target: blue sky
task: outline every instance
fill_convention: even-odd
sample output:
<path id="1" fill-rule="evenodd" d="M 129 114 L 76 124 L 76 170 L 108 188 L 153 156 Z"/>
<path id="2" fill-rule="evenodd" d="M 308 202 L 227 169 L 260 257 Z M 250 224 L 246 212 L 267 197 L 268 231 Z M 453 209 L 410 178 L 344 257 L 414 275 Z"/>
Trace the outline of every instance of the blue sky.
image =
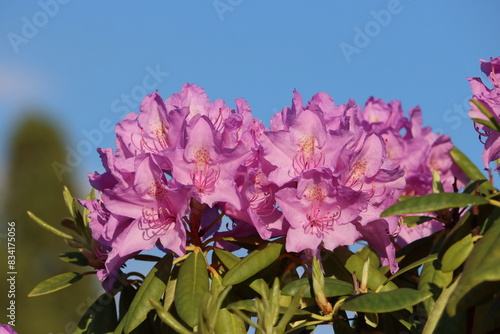
<path id="1" fill-rule="evenodd" d="M 68 151 L 76 152 L 80 159 L 63 162 L 85 183 L 86 173 L 102 169 L 95 148 L 114 146 L 114 136 L 109 127 L 129 111 L 136 111 L 142 95 L 157 89 L 164 99 L 178 90 L 183 83 L 190 82 L 204 87 L 211 99 L 223 98 L 234 107 L 233 99 L 243 97 L 249 102 L 255 115 L 267 123 L 273 113 L 290 104 L 293 90 L 297 89 L 307 101 L 315 92 L 326 91 L 340 104 L 353 97 L 362 106 L 371 95 L 386 100 L 401 100 L 406 111 L 417 105 L 422 106 L 425 124 L 451 136 L 456 145 L 480 165 L 481 146 L 466 114 L 470 91 L 466 76 L 481 76 L 478 59 L 500 56 L 498 0 L 458 1 L 373 0 L 369 1 L 264 1 L 252 0 L 182 1 L 112 1 L 88 2 L 65 0 L 3 1 L 0 5 L 0 171 L 5 172 L 7 140 L 23 106 L 40 105 L 63 129 L 68 138 Z"/>
<path id="2" fill-rule="evenodd" d="M 110 130 L 110 123 L 116 123 L 127 111 L 136 111 L 142 95 L 156 89 L 165 98 L 177 91 L 185 81 L 203 86 L 212 99 L 223 98 L 231 105 L 235 98 L 243 97 L 249 101 L 255 115 L 267 123 L 273 113 L 290 104 L 293 89 L 298 89 L 306 100 L 318 91 L 326 91 L 340 104 L 353 97 L 361 106 L 371 95 L 385 100 L 400 99 L 406 111 L 419 104 L 423 110 L 425 123 L 452 137 L 457 146 L 478 162 L 482 148 L 466 115 L 470 92 L 466 76 L 481 76 L 478 59 L 499 56 L 499 42 L 494 36 L 500 25 L 496 15 L 500 7 L 498 1 L 422 1 L 400 0 L 368 1 L 252 1 L 248 0 L 136 2 L 130 1 L 85 3 L 67 0 L 40 0 L 42 1 L 3 2 L 0 6 L 0 122 L 1 154 L 5 154 L 8 136 L 24 105 L 42 106 L 62 127 L 68 138 L 68 150 L 79 154 L 70 161 L 61 161 L 84 179 L 87 172 L 102 169 L 95 148 L 113 146 L 114 135 Z M 1 170 L 5 170 L 6 160 L 2 159 Z"/>

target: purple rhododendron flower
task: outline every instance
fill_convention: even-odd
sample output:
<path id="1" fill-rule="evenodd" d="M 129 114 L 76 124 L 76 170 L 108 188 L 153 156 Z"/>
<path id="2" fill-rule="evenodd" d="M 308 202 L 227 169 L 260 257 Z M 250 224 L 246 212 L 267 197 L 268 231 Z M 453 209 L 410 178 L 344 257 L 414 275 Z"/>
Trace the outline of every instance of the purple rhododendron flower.
<path id="1" fill-rule="evenodd" d="M 443 227 L 429 224 L 408 228 L 399 224 L 399 216 L 380 218 L 380 213 L 398 200 L 401 195 L 423 195 L 432 192 L 432 174 L 438 172 L 445 188 L 450 191 L 457 177 L 459 187 L 468 181 L 453 162 L 449 153 L 453 146 L 448 137 L 432 133 L 431 128 L 423 126 L 420 108 L 414 108 L 405 116 L 399 101 L 385 102 L 371 97 L 363 109 L 352 100 L 337 106 L 329 94 L 317 93 L 306 105 L 297 91 L 293 91 L 292 106 L 284 108 L 271 118 L 269 130 L 253 116 L 249 104 L 242 99 L 236 99 L 234 111 L 221 100 L 210 101 L 203 88 L 186 83 L 179 92 L 164 100 L 155 92 L 145 97 L 137 113 L 130 113 L 116 125 L 116 149 L 98 149 L 105 171 L 89 175 L 90 183 L 99 192 L 99 199 L 80 201 L 89 211 L 90 227 L 97 244 L 95 254 L 101 262 L 95 264 L 105 288 L 110 290 L 126 261 L 143 251 L 155 247 L 182 256 L 188 245 L 204 247 L 209 244 L 232 251 L 238 247 L 226 241 L 224 237 L 248 237 L 266 239 L 286 236 L 286 249 L 290 252 L 317 253 L 320 246 L 332 250 L 339 246 L 348 246 L 360 239 L 366 240 L 392 272 L 397 271 L 395 237 L 401 246 L 417 237 L 423 237 Z M 232 222 L 224 224 L 220 221 L 224 215 Z"/>
<path id="2" fill-rule="evenodd" d="M 0 324 L 0 334 L 17 334 L 17 333 L 10 325 L 4 324 Z"/>
<path id="3" fill-rule="evenodd" d="M 500 124 L 500 56 L 489 61 L 481 60 L 481 69 L 488 77 L 493 87 L 490 89 L 483 84 L 481 78 L 468 78 L 470 83 L 473 95 L 473 99 L 481 103 L 491 114 L 498 124 Z M 484 166 L 488 169 L 490 162 L 500 159 L 500 133 L 483 124 L 478 123 L 474 123 L 476 129 L 479 133 L 480 137 L 484 144 L 484 149 L 482 157 Z M 471 109 L 468 115 L 473 119 L 489 120 L 475 105 L 471 104 Z M 500 164 L 495 168 L 500 171 Z"/>
<path id="4" fill-rule="evenodd" d="M 359 218 L 359 213 L 367 207 L 369 197 L 364 193 L 338 184 L 329 171 L 312 169 L 302 174 L 299 179 L 296 187 L 287 187 L 280 190 L 276 193 L 276 199 L 290 225 L 287 235 L 286 247 L 288 251 L 298 252 L 307 249 L 315 249 L 322 243 L 327 248 L 332 250 L 341 245 L 351 245 L 361 236 L 351 222 Z"/>

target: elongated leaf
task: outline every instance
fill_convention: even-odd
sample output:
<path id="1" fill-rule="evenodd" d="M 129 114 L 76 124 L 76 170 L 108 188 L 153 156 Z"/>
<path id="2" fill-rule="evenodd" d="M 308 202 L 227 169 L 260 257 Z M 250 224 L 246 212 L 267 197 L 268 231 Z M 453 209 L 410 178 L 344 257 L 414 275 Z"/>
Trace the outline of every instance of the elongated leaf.
<path id="1" fill-rule="evenodd" d="M 232 294 L 228 294 L 219 306 L 220 309 L 218 312 L 215 327 L 215 333 L 246 333 L 247 331 L 246 326 L 244 321 L 235 314 L 231 312 L 225 307 L 220 308 L 222 306 L 227 306 L 227 304 L 235 300 Z M 218 275 L 214 275 L 212 278 L 211 291 L 218 290 L 216 289 L 223 290 L 222 281 L 222 277 Z M 219 303 L 221 297 L 219 294 Z M 226 252 L 232 255 L 232 253 Z M 216 249 L 217 250 L 221 251 L 222 250 Z"/>
<path id="2" fill-rule="evenodd" d="M 468 234 L 462 239 L 454 244 L 446 250 L 442 257 L 441 262 L 441 270 L 444 272 L 450 272 L 456 270 L 459 266 L 463 264 L 471 252 L 474 246 L 474 240 L 471 234 Z"/>
<path id="3" fill-rule="evenodd" d="M 105 293 L 97 298 L 97 299 L 86 311 L 80 320 L 73 334 L 98 334 L 113 333 L 118 324 L 116 310 L 116 305 L 114 297 L 110 293 Z"/>
<path id="4" fill-rule="evenodd" d="M 223 263 L 229 270 L 233 268 L 241 259 L 235 255 L 227 251 L 219 249 L 215 249 L 214 252 Z M 267 285 L 262 278 L 257 278 L 251 282 L 247 282 L 243 281 L 241 284 L 247 283 L 248 286 L 256 292 L 262 295 L 267 292 L 264 290 L 267 289 Z M 244 291 L 239 291 L 242 292 Z"/>
<path id="5" fill-rule="evenodd" d="M 401 249 L 396 252 L 396 258 L 399 264 L 400 268 L 406 267 L 417 261 L 421 260 L 423 258 L 428 254 L 432 253 L 431 250 L 436 240 L 442 237 L 445 231 L 440 231 L 430 236 L 418 239 L 405 246 Z"/>
<path id="6" fill-rule="evenodd" d="M 422 265 L 423 264 L 433 261 L 437 259 L 437 254 L 431 254 L 426 257 L 415 262 L 401 269 L 393 275 L 387 279 L 386 283 L 387 282 L 391 281 L 397 277 L 409 271 Z"/>
<path id="7" fill-rule="evenodd" d="M 361 257 L 353 253 L 344 247 L 337 247 L 334 251 L 334 255 L 344 264 L 345 268 L 352 274 L 356 274 L 357 280 L 361 281 L 363 269 L 365 262 Z M 368 268 L 368 280 L 367 284 L 369 289 L 374 291 L 381 285 L 386 282 L 387 278 L 382 274 L 375 268 L 370 265 Z M 392 282 L 387 282 L 380 291 L 387 291 L 397 289 L 397 286 Z"/>
<path id="8" fill-rule="evenodd" d="M 75 217 L 75 212 L 74 199 L 69 190 L 66 186 L 64 186 L 63 193 L 63 197 L 65 201 L 65 203 L 72 217 Z"/>
<path id="9" fill-rule="evenodd" d="M 88 266 L 89 264 L 88 260 L 87 259 L 82 253 L 78 252 L 67 252 L 59 255 L 59 259 L 65 262 L 66 262 L 81 266 Z"/>
<path id="10" fill-rule="evenodd" d="M 180 264 L 176 264 L 173 268 L 170 275 L 165 292 L 163 305 L 166 310 L 169 310 L 172 305 L 173 305 L 175 298 L 175 291 L 177 283 L 178 275 L 178 274 L 180 270 Z"/>
<path id="11" fill-rule="evenodd" d="M 255 300 L 240 300 L 229 304 L 227 307 L 230 310 L 237 310 L 244 311 L 252 313 L 256 313 L 258 310 L 258 308 Z M 297 315 L 310 315 L 311 313 L 305 310 L 303 310 L 298 308 L 294 310 L 294 314 Z M 283 314 L 283 313 L 287 312 L 288 308 L 280 306 L 279 311 L 279 313 Z"/>
<path id="12" fill-rule="evenodd" d="M 68 239 L 72 239 L 74 238 L 70 235 L 61 231 L 54 227 L 48 224 L 38 217 L 31 212 L 29 210 L 27 213 L 31 219 L 35 221 L 38 224 L 49 231 L 61 237 Z"/>
<path id="13" fill-rule="evenodd" d="M 353 285 L 349 283 L 339 280 L 333 278 L 325 277 L 324 282 L 324 293 L 326 297 L 331 297 L 348 295 L 353 293 L 354 289 Z M 312 282 L 310 278 L 304 278 L 302 279 L 296 280 L 284 286 L 281 293 L 288 296 L 293 296 L 297 294 L 303 286 L 307 286 L 307 287 L 303 294 L 303 297 L 310 298 L 314 297 L 312 289 Z"/>
<path id="14" fill-rule="evenodd" d="M 85 227 L 88 228 L 90 220 L 88 216 L 90 213 L 90 211 L 85 207 L 83 207 L 83 222 Z M 88 194 L 86 198 L 87 200 L 91 200 L 95 199 L 95 190 L 96 189 L 92 188 L 90 193 Z"/>
<path id="15" fill-rule="evenodd" d="M 175 298 L 174 302 L 177 311 L 182 320 L 191 327 L 198 325 L 199 315 L 199 310 L 202 297 L 209 289 L 209 280 L 207 270 L 207 266 L 205 258 L 202 252 L 197 247 L 194 252 L 189 255 L 181 266 L 178 277 L 175 292 Z"/>
<path id="16" fill-rule="evenodd" d="M 283 248 L 283 244 L 271 243 L 261 250 L 256 250 L 251 253 L 240 261 L 232 268 L 227 272 L 223 279 L 223 285 L 227 286 L 240 283 L 244 281 L 268 266 L 278 258 Z"/>
<path id="17" fill-rule="evenodd" d="M 253 313 L 257 312 L 257 308 L 256 305 L 255 300 L 241 300 L 232 303 L 228 305 L 228 309 L 235 310 L 241 310 Z"/>
<path id="18" fill-rule="evenodd" d="M 476 244 L 464 266 L 462 277 L 451 297 L 447 309 L 448 314 L 452 316 L 471 306 L 466 301 L 465 297 L 469 293 L 477 286 L 485 282 L 489 282 L 500 281 L 500 266 L 498 260 L 500 257 L 500 217 L 496 217 L 495 222 L 484 235 Z"/>
<path id="19" fill-rule="evenodd" d="M 432 212 L 450 208 L 456 208 L 467 207 L 475 205 L 484 205 L 489 203 L 487 199 L 481 197 L 468 194 L 458 193 L 441 193 L 437 194 L 431 194 L 419 197 L 413 197 L 397 203 L 382 212 L 381 216 L 384 217 L 395 215 L 410 213 L 417 213 Z"/>
<path id="20" fill-rule="evenodd" d="M 432 185 L 433 193 L 443 193 L 445 192 L 442 184 L 440 176 L 438 171 L 434 170 L 433 172 Z"/>
<path id="21" fill-rule="evenodd" d="M 366 293 L 350 297 L 340 306 L 341 309 L 351 311 L 361 312 L 378 313 L 391 312 L 412 306 L 419 303 L 432 296 L 432 293 L 427 291 L 422 291 L 405 288 L 379 293 Z"/>
<path id="22" fill-rule="evenodd" d="M 483 119 L 472 118 L 473 122 L 479 123 L 485 125 L 498 132 L 500 132 L 500 125 L 495 117 L 482 103 L 477 100 L 471 99 L 470 102 L 476 106 L 488 119 L 488 121 L 487 121 Z"/>
<path id="23" fill-rule="evenodd" d="M 214 252 L 217 256 L 228 269 L 231 269 L 237 262 L 241 260 L 241 259 L 232 253 L 229 252 L 221 249 L 215 249 Z"/>
<path id="24" fill-rule="evenodd" d="M 366 246 L 356 252 L 356 254 L 362 258 L 365 262 L 369 259 L 370 263 L 370 265 L 374 267 L 375 268 L 380 268 L 381 266 L 380 258 L 379 258 L 377 253 L 369 246 Z"/>
<path id="25" fill-rule="evenodd" d="M 353 280 L 352 275 L 345 267 L 345 263 L 347 259 L 350 255 L 346 255 L 345 257 L 341 258 L 338 256 L 338 252 L 335 253 L 331 251 L 325 249 L 321 249 L 321 256 L 323 268 L 326 276 L 335 278 L 343 281 L 352 284 Z M 352 254 L 353 253 L 346 249 L 348 254 Z"/>
<path id="26" fill-rule="evenodd" d="M 247 333 L 247 328 L 246 330 L 245 322 L 239 317 L 235 314 L 231 312 L 226 308 L 222 308 L 218 314 L 215 330 L 216 333 L 233 333 L 237 334 L 239 333 L 243 334 Z"/>
<path id="27" fill-rule="evenodd" d="M 487 120 L 476 118 L 472 118 L 472 120 L 476 123 L 484 125 L 492 129 L 494 129 L 498 127 L 495 123 L 490 121 L 491 120 Z M 496 130 L 496 131 L 500 131 L 500 130 Z"/>
<path id="28" fill-rule="evenodd" d="M 183 334 L 191 334 L 191 331 L 190 331 L 183 326 L 174 316 L 164 309 L 162 305 L 155 301 L 151 299 L 150 302 L 157 312 L 157 313 L 161 320 L 173 329 L 178 333 Z"/>
<path id="29" fill-rule="evenodd" d="M 454 147 L 450 152 L 452 158 L 457 164 L 464 173 L 472 180 L 479 180 L 486 179 L 482 172 L 478 169 L 466 155 L 461 152 L 458 148 Z"/>
<path id="30" fill-rule="evenodd" d="M 457 280 L 452 283 L 449 287 L 445 288 L 439 297 L 433 305 L 432 309 L 429 313 L 429 316 L 424 327 L 423 334 L 430 334 L 435 333 L 435 330 L 446 306 L 452 293 L 456 289 Z"/>
<path id="31" fill-rule="evenodd" d="M 439 265 L 438 261 L 436 260 L 431 262 L 425 263 L 422 269 L 418 286 L 419 291 L 429 291 L 433 293 L 433 298 L 430 298 L 423 302 L 423 305 L 427 314 L 432 310 L 435 301 L 439 296 L 444 288 L 449 285 L 453 278 L 453 273 L 449 272 L 445 273 L 438 269 Z"/>
<path id="32" fill-rule="evenodd" d="M 284 313 L 282 317 L 278 323 L 276 327 L 276 333 L 280 333 L 284 332 L 286 327 L 299 307 L 301 297 L 302 297 L 303 293 L 306 289 L 306 286 L 303 286 L 293 298 L 292 301 L 289 306 Z"/>
<path id="33" fill-rule="evenodd" d="M 35 288 L 27 295 L 30 297 L 38 296 L 48 294 L 60 290 L 69 286 L 78 281 L 83 277 L 80 273 L 74 272 L 67 272 L 69 273 L 64 273 L 50 278 L 43 281 L 35 286 Z"/>
<path id="34" fill-rule="evenodd" d="M 151 299 L 157 301 L 159 300 L 165 291 L 173 261 L 173 254 L 169 253 L 162 258 L 151 270 L 144 280 L 135 297 L 131 304 L 124 323 L 124 330 L 126 334 L 131 332 L 145 320 L 149 311 L 153 309 L 153 307 L 149 301 Z"/>

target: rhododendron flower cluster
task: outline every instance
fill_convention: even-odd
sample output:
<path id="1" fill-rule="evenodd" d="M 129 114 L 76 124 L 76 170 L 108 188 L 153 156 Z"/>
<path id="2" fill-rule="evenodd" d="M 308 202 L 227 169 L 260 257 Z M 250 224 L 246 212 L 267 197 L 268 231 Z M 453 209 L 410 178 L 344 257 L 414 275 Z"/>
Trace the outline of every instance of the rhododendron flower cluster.
<path id="1" fill-rule="evenodd" d="M 398 216 L 380 218 L 380 213 L 398 200 L 401 195 L 411 196 L 431 193 L 433 172 L 437 170 L 446 191 L 453 191 L 453 184 L 460 186 L 467 181 L 451 158 L 449 152 L 453 146 L 448 136 L 436 134 L 422 124 L 422 114 L 418 107 L 409 111 L 409 118 L 405 117 L 399 101 L 388 102 L 370 98 L 363 109 L 351 100 L 347 104 L 337 105 L 327 93 L 318 93 L 305 105 L 299 92 L 294 92 L 291 107 L 286 107 L 271 118 L 269 130 L 253 116 L 249 105 L 242 99 L 237 99 L 234 111 L 221 100 L 210 101 L 202 88 L 186 83 L 181 90 L 164 101 L 157 92 L 147 96 L 140 106 L 140 113 L 129 113 L 116 127 L 116 149 L 98 149 L 106 172 L 90 174 L 90 183 L 99 193 L 99 199 L 81 201 L 89 211 L 93 236 L 99 243 L 98 254 L 103 263 L 98 275 L 108 289 L 126 259 L 156 246 L 181 256 L 186 253 L 186 245 L 205 246 L 209 244 L 231 250 L 236 246 L 228 242 L 226 237 L 257 237 L 267 239 L 286 236 L 285 244 L 287 252 L 315 251 L 320 247 L 332 250 L 339 246 L 351 245 L 358 240 L 365 240 L 379 255 L 382 263 L 395 272 L 398 268 L 395 258 L 396 242 L 404 244 L 442 228 L 441 222 L 431 221 L 413 228 L 402 227 Z M 232 223 L 222 224 L 220 218 L 225 215 Z"/>
<path id="2" fill-rule="evenodd" d="M 484 85 L 481 79 L 477 77 L 468 79 L 470 83 L 473 94 L 473 99 L 481 103 L 491 115 L 498 125 L 500 122 L 500 57 L 492 59 L 488 62 L 481 59 L 481 69 L 488 77 L 493 87 L 490 89 Z M 496 130 L 483 124 L 475 123 L 475 129 L 479 132 L 481 141 L 484 141 L 484 149 L 482 157 L 484 166 L 488 169 L 490 162 L 500 159 L 500 134 L 498 127 Z M 472 105 L 469 115 L 472 119 L 489 120 L 479 109 L 476 105 Z M 500 166 L 496 166 L 496 170 L 500 170 Z"/>

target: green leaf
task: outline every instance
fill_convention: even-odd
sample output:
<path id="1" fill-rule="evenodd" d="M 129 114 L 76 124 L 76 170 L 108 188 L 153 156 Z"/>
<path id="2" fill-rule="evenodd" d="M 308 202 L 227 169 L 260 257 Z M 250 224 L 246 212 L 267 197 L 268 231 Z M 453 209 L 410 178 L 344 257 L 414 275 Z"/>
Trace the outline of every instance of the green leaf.
<path id="1" fill-rule="evenodd" d="M 486 126 L 492 129 L 493 129 L 498 132 L 500 130 L 494 129 L 498 127 L 495 123 L 490 121 L 491 120 L 487 120 L 476 118 L 470 118 L 476 123 L 478 123 Z"/>
<path id="2" fill-rule="evenodd" d="M 458 283 L 457 287 L 450 298 L 450 302 L 447 306 L 447 313 L 452 316 L 471 306 L 465 297 L 470 293 L 478 293 L 477 289 L 473 290 L 482 283 L 487 282 L 493 282 L 500 281 L 500 266 L 498 260 L 500 257 L 500 217 L 496 217 L 494 224 L 488 230 L 480 240 L 476 244 L 465 264 L 462 273 L 462 277 Z"/>
<path id="3" fill-rule="evenodd" d="M 440 266 L 437 260 L 431 262 L 425 263 L 422 269 L 418 286 L 419 291 L 429 291 L 433 293 L 433 298 L 424 301 L 423 305 L 426 313 L 429 314 L 434 306 L 434 302 L 440 295 L 442 291 L 445 287 L 449 285 L 453 278 L 453 273 L 449 272 L 445 273 L 435 267 Z"/>
<path id="4" fill-rule="evenodd" d="M 292 318 L 299 307 L 300 303 L 300 300 L 306 288 L 305 286 L 302 286 L 296 295 L 294 295 L 292 301 L 289 306 L 284 313 L 282 317 L 276 326 L 276 333 L 282 333 L 284 332 L 286 327 L 289 323 Z"/>
<path id="5" fill-rule="evenodd" d="M 485 198 L 468 194 L 458 193 L 440 193 L 438 194 L 433 194 L 417 197 L 412 197 L 397 203 L 382 212 L 381 217 L 385 217 L 395 215 L 411 213 L 417 213 L 432 212 L 452 208 L 457 208 L 488 204 L 490 202 Z"/>
<path id="6" fill-rule="evenodd" d="M 399 270 L 395 274 L 388 278 L 384 284 L 387 282 L 391 281 L 401 275 L 407 272 L 424 264 L 435 260 L 437 259 L 437 254 L 431 254 L 426 257 L 410 264 L 407 266 Z"/>
<path id="7" fill-rule="evenodd" d="M 357 279 L 361 282 L 363 269 L 365 262 L 361 257 L 353 253 L 346 248 L 341 246 L 342 247 L 337 247 L 334 251 L 334 255 L 343 263 L 345 267 L 351 274 L 355 274 Z M 377 269 L 370 265 L 368 268 L 368 280 L 367 284 L 368 288 L 374 291 L 386 282 L 387 277 L 380 273 Z M 397 289 L 397 286 L 392 282 L 387 282 L 380 291 L 387 291 Z"/>
<path id="8" fill-rule="evenodd" d="M 230 311 L 226 308 L 222 308 L 218 314 L 217 321 L 215 329 L 215 333 L 232 333 L 239 334 L 237 333 L 246 334 L 248 330 L 246 329 L 245 322 L 239 317 Z"/>
<path id="9" fill-rule="evenodd" d="M 90 213 L 90 211 L 85 207 L 83 207 L 83 222 L 85 227 L 88 228 L 90 220 L 88 216 Z M 96 189 L 92 188 L 90 193 L 88 194 L 86 198 L 87 200 L 91 200 L 95 199 L 95 190 Z"/>
<path id="10" fill-rule="evenodd" d="M 38 296 L 48 294 L 60 290 L 69 286 L 78 281 L 84 276 L 79 273 L 75 272 L 67 272 L 69 273 L 64 273 L 50 278 L 43 281 L 35 286 L 35 288 L 27 295 L 30 297 Z"/>
<path id="11" fill-rule="evenodd" d="M 165 292 L 163 304 L 165 309 L 168 311 L 173 304 L 175 299 L 175 291 L 177 283 L 178 276 L 181 265 L 178 262 L 173 268 L 170 274 L 170 275 Z"/>
<path id="12" fill-rule="evenodd" d="M 116 312 L 116 304 L 113 295 L 106 293 L 97 298 L 97 299 L 86 311 L 80 320 L 73 334 L 98 334 L 113 333 L 118 324 Z"/>
<path id="13" fill-rule="evenodd" d="M 224 250 L 219 249 L 215 249 L 214 252 L 217 256 L 228 269 L 231 269 L 237 262 L 241 260 L 241 259 L 232 253 Z"/>
<path id="14" fill-rule="evenodd" d="M 66 186 L 64 186 L 63 195 L 66 205 L 80 232 L 80 234 L 86 234 L 86 227 L 84 222 L 84 218 L 80 212 L 79 208 L 78 203 L 74 197 L 71 194 L 69 190 Z"/>
<path id="15" fill-rule="evenodd" d="M 354 289 L 353 285 L 349 283 L 339 280 L 333 278 L 325 277 L 324 280 L 324 293 L 326 297 L 332 297 L 348 295 L 353 293 Z M 303 297 L 310 298 L 314 296 L 312 289 L 312 278 L 302 278 L 304 279 L 295 280 L 283 287 L 282 292 L 283 295 L 292 296 L 296 295 L 301 289 L 304 285 L 308 287 L 303 293 Z"/>
<path id="16" fill-rule="evenodd" d="M 479 123 L 485 125 L 498 132 L 500 132 L 500 125 L 493 114 L 480 102 L 477 100 L 471 99 L 470 102 L 476 106 L 488 119 L 488 121 L 483 119 L 472 118 L 473 122 Z"/>
<path id="17" fill-rule="evenodd" d="M 418 261 L 425 257 L 429 254 L 434 253 L 430 251 L 438 238 L 439 239 L 444 232 L 443 230 L 427 237 L 421 238 L 414 241 L 397 251 L 396 258 L 400 267 L 405 267 L 410 265 L 416 261 Z"/>
<path id="18" fill-rule="evenodd" d="M 41 219 L 36 216 L 32 212 L 28 211 L 27 213 L 31 219 L 44 228 L 57 235 L 64 238 L 68 239 L 72 239 L 74 238 L 70 235 L 61 231 L 54 227 L 48 224 Z"/>
<path id="19" fill-rule="evenodd" d="M 223 279 L 223 285 L 225 286 L 238 284 L 244 281 L 268 266 L 274 262 L 279 256 L 283 248 L 283 245 L 278 243 L 269 243 L 266 247 L 260 250 L 259 249 L 254 251 L 240 261 L 226 273 Z"/>
<path id="20" fill-rule="evenodd" d="M 425 216 L 404 216 L 403 219 L 403 223 L 409 227 L 413 227 L 421 224 L 428 221 L 436 219 L 435 217 Z"/>
<path id="21" fill-rule="evenodd" d="M 67 252 L 59 255 L 59 259 L 65 262 L 66 262 L 81 266 L 88 266 L 89 264 L 88 260 L 87 259 L 82 253 L 78 252 Z"/>
<path id="22" fill-rule="evenodd" d="M 240 300 L 232 303 L 227 306 L 228 309 L 233 310 L 241 310 L 252 313 L 256 313 L 257 311 L 255 300 L 250 300 L 246 299 L 248 300 Z"/>
<path id="23" fill-rule="evenodd" d="M 443 193 L 445 192 L 442 184 L 440 176 L 438 171 L 434 170 L 433 172 L 432 185 L 433 193 Z"/>
<path id="24" fill-rule="evenodd" d="M 449 272 L 453 271 L 462 265 L 465 261 L 471 252 L 474 246 L 474 239 L 470 233 L 462 239 L 457 242 L 448 248 L 444 253 L 441 259 L 441 270 L 444 272 Z"/>
<path id="25" fill-rule="evenodd" d="M 370 265 L 374 267 L 375 268 L 380 268 L 381 266 L 380 258 L 379 258 L 377 253 L 369 246 L 365 246 L 356 252 L 356 254 L 362 258 L 365 262 L 369 259 L 370 259 Z"/>
<path id="26" fill-rule="evenodd" d="M 173 315 L 163 308 L 163 306 L 159 303 L 151 299 L 150 302 L 155 309 L 157 313 L 161 320 L 173 329 L 178 333 L 183 334 L 191 334 L 192 332 L 185 328 Z"/>
<path id="27" fill-rule="evenodd" d="M 466 155 L 461 152 L 458 148 L 454 147 L 450 152 L 451 157 L 464 173 L 472 180 L 479 180 L 486 179 L 482 172 L 478 169 Z"/>
<path id="28" fill-rule="evenodd" d="M 402 288 L 390 291 L 377 293 L 366 293 L 350 297 L 344 301 L 340 308 L 344 310 L 359 312 L 380 313 L 397 311 L 398 310 L 412 306 L 419 303 L 432 296 L 431 292 L 420 291 L 406 288 Z"/>
<path id="29" fill-rule="evenodd" d="M 175 298 L 174 302 L 177 311 L 182 320 L 191 327 L 198 325 L 201 298 L 209 289 L 209 280 L 207 270 L 207 264 L 204 256 L 200 249 L 196 248 L 194 252 L 189 255 L 181 266 L 178 277 L 175 292 Z"/>
<path id="30" fill-rule="evenodd" d="M 341 280 L 345 282 L 352 283 L 353 281 L 352 275 L 345 267 L 345 263 L 348 256 L 346 258 L 340 259 L 338 255 L 331 251 L 321 248 L 321 255 L 322 263 L 326 278 L 327 277 L 332 277 Z M 353 253 L 347 250 L 348 253 L 352 254 Z"/>
<path id="31" fill-rule="evenodd" d="M 377 327 L 379 322 L 379 318 L 377 313 L 365 313 L 364 315 L 365 321 L 367 324 L 373 328 L 375 328 Z"/>
<path id="32" fill-rule="evenodd" d="M 149 311 L 153 309 L 153 307 L 149 301 L 151 299 L 157 301 L 160 299 L 164 292 L 168 281 L 173 260 L 173 253 L 169 253 L 162 258 L 151 270 L 144 280 L 131 304 L 126 316 L 124 319 L 124 330 L 126 334 L 130 333 L 142 323 L 146 318 Z"/>
<path id="33" fill-rule="evenodd" d="M 434 333 L 440 319 L 442 318 L 443 312 L 447 304 L 452 293 L 455 289 L 457 283 L 457 279 L 456 281 L 452 283 L 449 287 L 445 288 L 436 301 L 433 305 L 432 309 L 428 312 L 429 316 L 426 322 L 424 327 L 423 334 L 430 334 Z"/>
<path id="34" fill-rule="evenodd" d="M 69 190 L 65 185 L 63 191 L 63 195 L 65 202 L 65 203 L 72 217 L 75 217 L 75 213 L 74 208 L 75 210 L 74 203 L 74 199 Z"/>
<path id="35" fill-rule="evenodd" d="M 217 256 L 222 262 L 229 270 L 233 268 L 241 259 L 235 255 L 227 251 L 219 249 L 215 249 L 214 251 Z M 248 282 L 243 281 L 241 284 L 247 283 L 249 287 L 261 295 L 265 293 L 265 289 L 267 288 L 267 284 L 265 282 L 262 278 L 258 278 Z"/>

